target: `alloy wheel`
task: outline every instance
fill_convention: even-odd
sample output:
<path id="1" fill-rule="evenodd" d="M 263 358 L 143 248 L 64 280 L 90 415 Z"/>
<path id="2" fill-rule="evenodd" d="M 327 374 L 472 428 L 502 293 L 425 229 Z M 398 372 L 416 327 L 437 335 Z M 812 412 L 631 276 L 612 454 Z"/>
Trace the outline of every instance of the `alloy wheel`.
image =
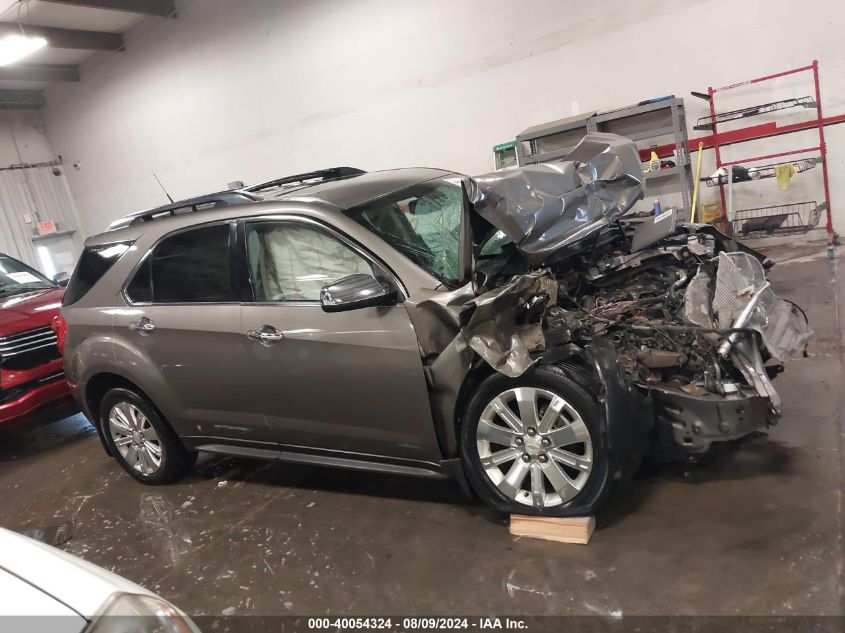
<path id="1" fill-rule="evenodd" d="M 491 400 L 481 415 L 476 432 L 476 444 L 481 464 L 488 478 L 501 493 L 516 502 L 536 508 L 554 507 L 569 501 L 581 491 L 589 478 L 593 465 L 593 447 L 589 430 L 577 410 L 562 397 L 547 390 L 530 387 L 520 387 L 505 391 Z"/>
<path id="2" fill-rule="evenodd" d="M 110 434 L 115 446 L 129 466 L 145 475 L 151 475 L 158 471 L 162 462 L 162 443 L 154 428 L 148 419 L 138 407 L 132 403 L 123 401 L 114 405 L 110 411 L 108 417 Z"/>

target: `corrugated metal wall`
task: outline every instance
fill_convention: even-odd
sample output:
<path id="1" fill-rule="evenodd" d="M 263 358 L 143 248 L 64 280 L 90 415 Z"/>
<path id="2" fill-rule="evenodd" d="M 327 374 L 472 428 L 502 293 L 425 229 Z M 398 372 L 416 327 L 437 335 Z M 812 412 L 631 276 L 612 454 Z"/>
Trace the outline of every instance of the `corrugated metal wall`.
<path id="1" fill-rule="evenodd" d="M 37 221 L 54 220 L 59 231 L 74 231 L 74 242 L 78 249 L 81 243 L 74 205 L 62 166 L 40 166 L 17 169 L 8 169 L 0 170 L 0 250 L 20 259 L 33 266 L 39 267 L 30 237 L 35 234 Z M 25 222 L 26 214 L 32 217 L 31 225 Z M 54 175 L 54 170 L 58 171 L 60 175 Z"/>

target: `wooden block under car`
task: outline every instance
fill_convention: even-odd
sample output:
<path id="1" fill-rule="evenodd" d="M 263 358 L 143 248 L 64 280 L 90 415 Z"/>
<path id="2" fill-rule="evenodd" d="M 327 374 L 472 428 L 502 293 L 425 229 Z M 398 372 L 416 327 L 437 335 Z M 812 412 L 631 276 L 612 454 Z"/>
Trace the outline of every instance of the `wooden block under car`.
<path id="1" fill-rule="evenodd" d="M 566 543 L 583 544 L 588 544 L 595 527 L 595 520 L 594 516 L 562 518 L 516 515 L 511 514 L 510 519 L 510 534 L 514 536 L 524 536 Z"/>

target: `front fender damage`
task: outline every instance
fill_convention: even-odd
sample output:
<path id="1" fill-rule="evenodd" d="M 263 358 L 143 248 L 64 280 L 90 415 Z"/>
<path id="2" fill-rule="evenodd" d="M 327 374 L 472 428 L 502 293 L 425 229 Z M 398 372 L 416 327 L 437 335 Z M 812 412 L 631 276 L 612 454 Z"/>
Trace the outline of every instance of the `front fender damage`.
<path id="1" fill-rule="evenodd" d="M 633 204 L 642 197 L 642 175 L 635 143 L 612 135 L 589 135 L 560 163 L 522 167 L 465 181 L 475 251 L 474 282 L 452 291 L 424 291 L 406 304 L 419 339 L 436 427 L 444 459 L 457 455 L 456 423 L 464 393 L 493 371 L 516 378 L 539 364 L 555 364 L 578 380 L 592 379 L 591 391 L 599 396 L 614 479 L 630 476 L 648 451 L 669 459 L 694 459 L 716 442 L 734 440 L 776 423 L 781 402 L 770 381 L 783 369 L 783 362 L 799 354 L 813 335 L 802 309 L 774 294 L 765 275 L 772 264 L 766 257 L 705 225 L 686 224 L 672 209 L 657 216 L 630 212 Z"/>
<path id="2" fill-rule="evenodd" d="M 511 377 L 520 376 L 539 360 L 534 354 L 544 348 L 545 343 L 541 321 L 526 322 L 525 309 L 533 304 L 543 309 L 557 287 L 549 271 L 542 270 L 514 277 L 502 286 L 477 296 L 471 283 L 451 292 L 426 291 L 417 302 L 405 302 L 420 344 L 439 443 L 444 456 L 451 457 L 457 453 L 455 426 L 459 393 L 467 376 L 481 359 L 493 369 Z M 543 305 L 536 304 L 538 296 Z"/>
<path id="3" fill-rule="evenodd" d="M 557 304 L 559 283 L 553 271 L 540 265 L 597 234 L 631 208 L 643 196 L 639 155 L 632 141 L 612 134 L 590 134 L 562 161 L 484 175 L 463 181 L 472 213 L 470 217 L 476 256 L 484 239 L 497 229 L 512 239 L 525 266 L 482 289 L 469 283 L 453 291 L 427 291 L 405 303 L 418 337 L 427 378 L 433 417 L 442 453 L 447 459 L 457 454 L 456 424 L 462 387 L 470 373 L 486 366 L 509 377 L 519 377 L 539 362 L 563 361 L 573 354 L 581 355 L 584 367 L 592 367 L 596 384 L 601 384 L 609 437 L 620 456 L 623 446 L 640 443 L 627 441 L 616 429 L 616 420 L 637 395 L 614 368 L 613 347 L 601 347 L 589 360 L 579 348 L 553 343 L 549 351 L 544 335 L 543 316 L 548 308 Z M 622 427 L 631 431 L 638 423 L 634 419 Z M 477 278 L 492 279 L 476 268 Z M 646 433 L 647 428 L 635 430 L 637 438 Z M 640 461 L 638 456 L 620 462 Z"/>
<path id="4" fill-rule="evenodd" d="M 647 449 L 652 426 L 651 399 L 635 387 L 619 370 L 613 345 L 598 336 L 589 347 L 559 346 L 547 349 L 541 316 L 549 306 L 556 303 L 557 284 L 550 270 L 539 270 L 512 278 L 502 286 L 476 296 L 470 285 L 451 292 L 432 292 L 418 302 L 406 304 L 420 342 L 438 439 L 445 458 L 457 455 L 457 436 L 455 422 L 458 417 L 461 388 L 469 374 L 483 362 L 493 370 L 511 377 L 521 376 L 538 363 L 555 363 L 569 373 L 569 366 L 559 361 L 576 359 L 590 370 L 595 383 L 601 386 L 600 404 L 604 414 L 604 425 L 614 466 L 614 478 L 628 477 L 633 473 Z"/>

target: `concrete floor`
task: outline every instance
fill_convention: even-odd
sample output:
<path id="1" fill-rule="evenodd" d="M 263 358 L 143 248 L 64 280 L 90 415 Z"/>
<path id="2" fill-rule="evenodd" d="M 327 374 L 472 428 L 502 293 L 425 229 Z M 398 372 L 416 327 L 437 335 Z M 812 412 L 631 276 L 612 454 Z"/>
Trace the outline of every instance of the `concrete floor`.
<path id="1" fill-rule="evenodd" d="M 779 292 L 805 306 L 818 335 L 807 359 L 795 360 L 775 383 L 784 399 L 784 417 L 770 435 L 697 466 L 653 468 L 616 490 L 597 520 L 599 526 L 589 546 L 563 545 L 529 539 L 511 539 L 503 521 L 484 508 L 465 502 L 455 484 L 226 458 L 204 459 L 187 480 L 165 487 L 146 487 L 131 480 L 103 452 L 93 430 L 81 416 L 6 430 L 0 434 L 0 525 L 19 530 L 74 520 L 74 536 L 63 548 L 151 588 L 192 614 L 579 614 L 842 615 L 843 607 L 842 486 L 842 332 L 837 316 L 843 285 L 823 250 L 779 252 L 782 263 L 771 273 Z"/>

